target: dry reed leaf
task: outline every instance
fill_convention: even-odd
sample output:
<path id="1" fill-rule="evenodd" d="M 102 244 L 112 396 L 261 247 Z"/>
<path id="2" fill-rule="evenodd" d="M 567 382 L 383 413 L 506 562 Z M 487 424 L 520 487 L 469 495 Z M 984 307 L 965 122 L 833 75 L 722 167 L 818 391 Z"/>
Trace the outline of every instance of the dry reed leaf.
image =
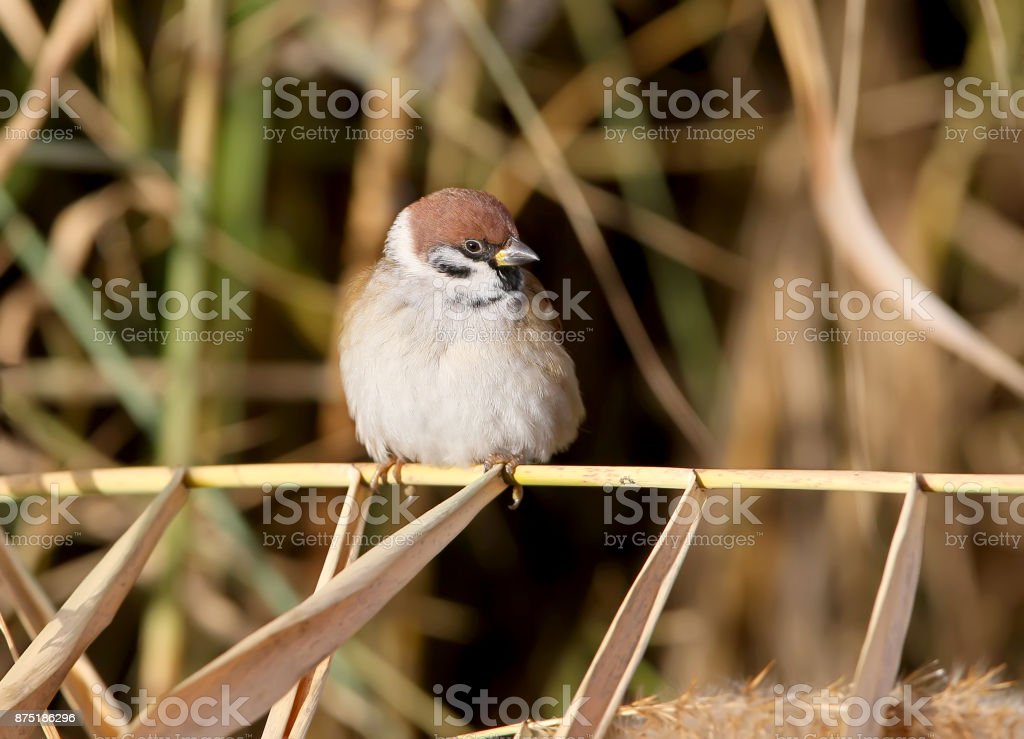
<path id="1" fill-rule="evenodd" d="M 21 622 L 31 637 L 35 638 L 56 615 L 55 609 L 40 586 L 6 544 L 7 537 L 0 532 L 0 576 L 9 591 L 14 608 Z M 115 737 L 120 735 L 120 730 L 108 704 L 99 698 L 95 691 L 98 686 L 104 692 L 106 685 L 88 657 L 83 654 L 73 665 L 61 686 L 61 691 L 71 708 L 85 716 L 87 707 L 98 720 L 98 725 L 90 729 L 95 736 Z"/>
<path id="2" fill-rule="evenodd" d="M 679 498 L 661 535 L 623 601 L 572 701 L 562 720 L 559 733 L 564 736 L 601 738 L 606 733 L 620 705 L 629 681 L 645 651 L 657 620 L 663 608 L 687 553 L 701 517 L 693 511 L 698 489 L 696 476 L 691 471 L 684 495 Z"/>
<path id="3" fill-rule="evenodd" d="M 0 710 L 44 710 L 55 694 L 71 668 L 91 642 L 108 626 L 167 526 L 187 499 L 188 491 L 182 484 L 184 469 L 177 469 L 161 494 L 113 546 L 68 599 L 58 613 L 39 633 L 22 656 L 0 682 Z M 30 735 L 33 727 L 14 727 L 5 735 L 12 738 Z"/>
<path id="4" fill-rule="evenodd" d="M 1024 368 L 967 322 L 939 297 L 926 289 L 886 239 L 869 208 L 848 150 L 836 132 L 827 68 L 815 8 L 808 0 L 768 0 L 769 15 L 790 81 L 795 106 L 807 135 L 812 195 L 819 220 L 837 255 L 868 285 L 876 291 L 893 291 L 909 300 L 909 294 L 931 293 L 921 303 L 931 318 L 920 316 L 916 311 L 904 309 L 911 325 L 921 329 L 931 329 L 935 340 L 946 349 L 983 373 L 997 380 L 1019 396 L 1024 398 Z"/>
<path id="5" fill-rule="evenodd" d="M 40 91 L 42 95 L 37 98 L 37 105 L 41 106 L 50 104 L 51 80 L 59 79 L 61 73 L 87 45 L 96 31 L 101 8 L 107 0 L 65 0 L 59 7 L 53 21 L 50 32 L 46 37 L 38 54 L 30 88 Z M 28 134 L 42 125 L 46 117 L 35 115 L 32 111 L 19 111 L 8 123 L 8 134 L 0 148 L 0 180 L 6 179 L 18 158 L 28 146 L 31 139 Z M 23 28 L 31 25 L 31 19 L 24 14 L 16 12 L 21 6 L 17 6 L 9 11 L 6 17 L 11 20 L 14 27 Z"/>
<path id="6" fill-rule="evenodd" d="M 179 152 L 182 179 L 192 177 L 205 184 L 209 178 L 217 135 L 217 124 L 220 116 L 219 103 L 223 48 L 223 24 L 224 8 L 222 3 L 199 0 L 185 2 L 184 17 L 190 35 L 191 53 L 189 60 L 190 81 L 183 103 Z"/>
<path id="7" fill-rule="evenodd" d="M 19 653 L 16 646 L 13 635 L 10 630 L 6 620 L 0 611 L 0 633 L 3 637 L 9 652 L 16 661 L 19 656 Z"/>
<path id="8" fill-rule="evenodd" d="M 1004 89 L 1012 87 L 1012 80 L 1006 33 L 1001 20 L 996 0 L 978 0 L 987 34 L 992 61 L 993 69 L 998 81 Z"/>
<path id="9" fill-rule="evenodd" d="M 857 107 L 859 96 L 866 0 L 846 0 L 844 27 L 838 100 L 837 105 L 837 122 L 844 147 L 848 150 L 851 148 L 857 113 Z"/>
<path id="10" fill-rule="evenodd" d="M 350 638 L 474 519 L 476 515 L 505 488 L 498 465 L 470 484 L 388 538 L 336 575 L 325 587 L 257 631 L 187 679 L 155 705 L 168 702 L 210 706 L 204 715 L 216 714 L 225 720 L 217 725 L 217 733 L 225 733 L 258 719 L 310 669 Z M 211 727 L 197 724 L 193 715 L 172 727 L 164 726 L 158 713 L 138 716 L 129 729 L 136 737 L 158 737 L 170 732 L 184 735 L 210 733 Z"/>
<path id="11" fill-rule="evenodd" d="M 868 701 L 869 705 L 888 694 L 897 681 L 899 667 L 913 606 L 921 569 L 927 505 L 927 501 L 915 475 L 911 482 L 892 541 L 873 609 L 866 637 L 859 657 L 851 693 Z M 854 730 L 867 734 L 877 733 L 881 727 L 864 725 Z"/>
<path id="12" fill-rule="evenodd" d="M 75 274 L 80 272 L 92 253 L 93 244 L 102 228 L 107 224 L 124 215 L 133 205 L 133 191 L 119 181 L 79 198 L 61 210 L 54 219 L 50 233 L 51 257 L 66 273 Z"/>
<path id="13" fill-rule="evenodd" d="M 0 337 L 0 363 L 11 365 L 18 365 L 23 363 L 35 324 L 37 309 L 42 303 L 42 297 L 36 285 L 26 280 L 7 289 L 0 299 L 0 320 L 5 328 Z"/>
<path id="14" fill-rule="evenodd" d="M 281 699 L 272 708 L 264 727 L 263 739 L 302 739 L 308 731 L 318 703 L 331 662 L 331 655 L 319 662 L 312 672 L 306 675 Z M 362 512 L 362 503 L 368 490 L 363 484 L 358 468 L 350 467 L 349 486 L 330 547 L 324 561 L 314 593 L 324 589 L 339 569 L 339 562 L 342 569 L 353 562 L 359 555 L 361 538 L 366 522 Z"/>
<path id="15" fill-rule="evenodd" d="M 0 612 L 0 629 L 9 652 L 16 661 L 20 657 L 12 634 L 6 621 Z M 44 723 L 40 728 L 48 739 L 60 739 L 60 736 L 55 727 Z"/>
<path id="16" fill-rule="evenodd" d="M 24 58 L 29 57 L 34 57 L 42 43 L 44 35 L 44 30 L 36 17 L 31 5 L 27 0 L 11 0 L 11 2 L 0 3 L 0 28 L 18 55 Z"/>
<path id="17" fill-rule="evenodd" d="M 13 637 L 6 620 L 0 612 L 0 629 L 9 652 L 15 661 L 20 656 Z M 59 739 L 59 735 L 55 727 L 51 725 L 41 725 L 42 730 L 48 739 Z"/>

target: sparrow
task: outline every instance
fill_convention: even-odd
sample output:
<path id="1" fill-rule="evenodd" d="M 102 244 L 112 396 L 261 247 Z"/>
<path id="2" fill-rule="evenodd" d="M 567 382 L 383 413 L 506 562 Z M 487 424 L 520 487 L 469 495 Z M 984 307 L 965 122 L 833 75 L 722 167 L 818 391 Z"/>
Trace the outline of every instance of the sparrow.
<path id="1" fill-rule="evenodd" d="M 504 465 L 507 481 L 513 486 L 513 509 L 521 502 L 522 488 L 513 478 L 517 464 L 545 462 L 574 442 L 585 413 L 572 359 L 562 346 L 559 318 L 539 281 L 523 267 L 540 259 L 521 239 L 509 211 L 494 195 L 470 189 L 447 188 L 425 196 L 400 211 L 389 230 L 381 259 L 350 288 L 340 339 L 340 365 L 344 392 L 358 438 L 378 466 L 371 485 L 375 488 L 393 466 L 399 483 L 401 464 L 411 462 L 449 466 Z"/>

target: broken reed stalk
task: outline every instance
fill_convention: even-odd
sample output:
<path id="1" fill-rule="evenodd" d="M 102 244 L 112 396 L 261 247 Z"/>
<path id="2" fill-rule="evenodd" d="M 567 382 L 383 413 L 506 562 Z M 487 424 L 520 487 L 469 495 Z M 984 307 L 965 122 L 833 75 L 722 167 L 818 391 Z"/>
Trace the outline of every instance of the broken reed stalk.
<path id="1" fill-rule="evenodd" d="M 520 484 L 531 486 L 576 487 L 628 486 L 685 489 L 690 472 L 695 472 L 701 489 L 728 489 L 736 486 L 752 490 L 844 491 L 905 494 L 910 481 L 917 478 L 923 492 L 940 493 L 961 492 L 969 494 L 1024 494 L 1024 474 L 882 472 L 878 471 L 768 469 L 698 469 L 667 467 L 524 465 L 517 468 L 515 475 Z M 105 494 L 156 494 L 164 488 L 173 471 L 167 466 L 106 468 L 0 476 L 0 495 L 13 497 L 54 493 L 58 495 Z M 289 463 L 285 464 L 218 465 L 187 467 L 184 482 L 190 488 L 242 489 L 289 483 L 304 487 L 347 488 L 350 467 L 357 467 L 364 482 L 369 482 L 376 465 L 369 463 Z M 401 470 L 402 484 L 462 487 L 481 477 L 481 468 L 452 468 L 407 463 Z"/>

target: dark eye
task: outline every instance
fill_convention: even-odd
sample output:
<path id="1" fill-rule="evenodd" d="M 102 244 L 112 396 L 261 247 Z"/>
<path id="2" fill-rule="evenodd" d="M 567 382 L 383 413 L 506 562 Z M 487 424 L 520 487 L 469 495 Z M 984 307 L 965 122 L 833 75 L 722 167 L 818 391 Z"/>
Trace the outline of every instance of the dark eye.
<path id="1" fill-rule="evenodd" d="M 464 245 L 467 252 L 471 254 L 479 254 L 484 250 L 484 246 L 480 240 L 471 239 L 466 241 Z"/>

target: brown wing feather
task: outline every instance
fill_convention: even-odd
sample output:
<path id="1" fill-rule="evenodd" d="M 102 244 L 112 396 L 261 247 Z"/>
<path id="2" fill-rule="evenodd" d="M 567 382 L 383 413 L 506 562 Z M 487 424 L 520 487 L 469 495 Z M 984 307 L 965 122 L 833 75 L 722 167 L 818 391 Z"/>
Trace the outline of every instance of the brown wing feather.
<path id="1" fill-rule="evenodd" d="M 552 301 L 546 296 L 542 297 L 537 306 L 537 312 L 546 315 L 554 312 L 554 318 L 546 319 L 536 314 L 532 308 L 534 296 L 544 291 L 543 286 L 535 275 L 523 269 L 524 279 L 524 292 L 530 301 L 531 309 L 527 313 L 526 320 L 530 328 L 549 331 L 561 331 L 562 325 L 556 309 Z"/>
<path id="2" fill-rule="evenodd" d="M 535 275 L 524 270 L 524 292 L 530 301 L 531 308 L 524 319 L 527 329 L 543 333 L 552 338 L 548 340 L 561 345 L 563 340 L 556 338 L 561 335 L 562 325 L 555 306 L 551 300 L 545 296 L 540 299 L 535 311 L 532 306 L 534 297 L 545 290 Z M 539 352 L 534 348 L 528 347 L 528 342 L 524 342 L 518 349 L 526 353 L 542 366 L 545 372 L 552 377 L 564 377 L 572 371 L 573 366 L 571 362 L 566 363 L 557 355 L 547 351 Z M 545 318 L 537 313 L 545 315 L 553 314 L 553 318 Z"/>

